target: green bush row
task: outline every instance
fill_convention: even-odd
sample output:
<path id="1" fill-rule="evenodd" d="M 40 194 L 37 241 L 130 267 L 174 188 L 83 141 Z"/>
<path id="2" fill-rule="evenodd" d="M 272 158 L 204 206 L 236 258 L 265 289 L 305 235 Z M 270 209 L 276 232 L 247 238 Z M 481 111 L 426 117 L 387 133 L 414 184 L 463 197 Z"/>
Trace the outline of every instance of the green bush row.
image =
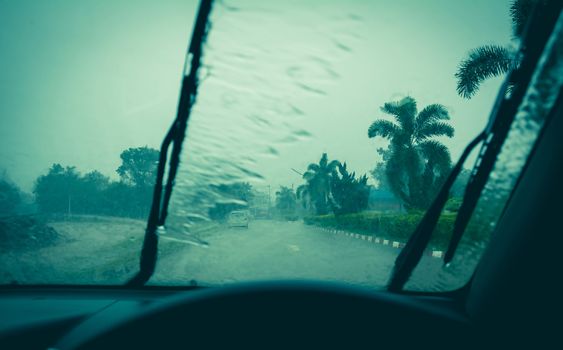
<path id="1" fill-rule="evenodd" d="M 352 232 L 367 235 L 375 236 L 391 240 L 396 240 L 402 242 L 406 242 L 414 231 L 423 216 L 422 212 L 409 213 L 405 214 L 393 214 L 374 212 L 363 212 L 359 213 L 336 216 L 334 215 L 315 216 L 305 217 L 304 221 L 306 224 Z M 430 247 L 436 249 L 444 250 L 448 245 L 455 219 L 455 213 L 443 213 L 440 218 L 437 226 L 432 236 Z"/>

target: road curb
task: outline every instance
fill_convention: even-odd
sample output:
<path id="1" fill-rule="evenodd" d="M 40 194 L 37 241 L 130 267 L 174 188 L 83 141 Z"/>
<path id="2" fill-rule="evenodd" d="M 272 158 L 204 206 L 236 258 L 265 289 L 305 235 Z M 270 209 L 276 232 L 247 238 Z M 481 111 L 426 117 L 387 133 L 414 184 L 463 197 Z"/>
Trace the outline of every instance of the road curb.
<path id="1" fill-rule="evenodd" d="M 355 239 L 363 240 L 375 244 L 377 244 L 392 247 L 390 248 L 402 249 L 406 243 L 387 239 L 383 237 L 364 235 L 346 231 L 320 227 L 316 226 L 317 229 L 322 231 L 331 233 L 335 235 L 339 235 L 349 237 Z M 442 258 L 445 252 L 438 250 L 426 250 L 425 255 L 436 258 Z"/>

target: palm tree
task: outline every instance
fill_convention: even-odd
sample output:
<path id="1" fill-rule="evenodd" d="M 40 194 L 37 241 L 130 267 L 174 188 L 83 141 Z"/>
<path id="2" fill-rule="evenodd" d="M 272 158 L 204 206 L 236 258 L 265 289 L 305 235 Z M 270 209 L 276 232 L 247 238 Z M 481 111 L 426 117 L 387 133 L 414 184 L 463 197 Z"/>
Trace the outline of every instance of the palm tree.
<path id="1" fill-rule="evenodd" d="M 377 120 L 369 127 L 368 134 L 369 138 L 381 137 L 390 140 L 388 158 L 385 164 L 386 179 L 392 192 L 405 203 L 406 207 L 410 209 L 426 209 L 449 172 L 451 165 L 450 153 L 446 146 L 432 138 L 440 136 L 454 137 L 454 128 L 445 121 L 451 119 L 445 107 L 439 104 L 431 104 L 418 113 L 416 102 L 412 97 L 406 97 L 400 101 L 385 103 L 381 110 L 385 113 L 394 117 L 395 122 L 382 119 Z"/>
<path id="2" fill-rule="evenodd" d="M 492 77 L 496 77 L 507 73 L 510 69 L 518 64 L 516 53 L 513 49 L 497 45 L 486 45 L 474 49 L 469 52 L 467 57 L 461 62 L 455 75 L 457 79 L 457 91 L 459 95 L 465 98 L 471 98 L 477 91 L 481 83 L 485 80 Z M 544 0 L 516 0 L 512 2 L 510 9 L 510 14 L 512 22 L 514 39 L 518 41 L 521 37 L 529 16 L 534 6 L 538 3 L 546 2 Z"/>
<path id="3" fill-rule="evenodd" d="M 304 201 L 304 203 L 308 202 L 310 206 L 314 206 L 315 211 L 317 215 L 324 215 L 328 213 L 328 204 L 330 200 L 330 183 L 332 174 L 340 163 L 338 160 L 329 161 L 326 153 L 323 153 L 319 163 L 310 163 L 306 171 L 303 176 L 307 183 L 298 187 L 297 192 L 297 196 Z"/>
<path id="4" fill-rule="evenodd" d="M 302 207 L 306 209 L 311 207 L 311 204 L 309 190 L 309 184 L 307 183 L 301 185 L 297 187 L 296 192 L 296 197 L 301 200 Z"/>
<path id="5" fill-rule="evenodd" d="M 284 214 L 292 214 L 295 212 L 296 204 L 296 196 L 292 188 L 284 186 L 280 186 L 280 190 L 276 192 L 276 208 Z"/>

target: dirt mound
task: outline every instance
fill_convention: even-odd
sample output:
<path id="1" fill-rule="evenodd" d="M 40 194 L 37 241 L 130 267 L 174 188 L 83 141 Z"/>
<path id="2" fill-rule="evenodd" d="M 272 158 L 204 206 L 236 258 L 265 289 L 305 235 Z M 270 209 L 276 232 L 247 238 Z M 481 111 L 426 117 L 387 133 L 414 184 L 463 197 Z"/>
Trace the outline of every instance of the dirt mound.
<path id="1" fill-rule="evenodd" d="M 55 229 L 49 226 L 42 220 L 32 216 L 13 216 L 9 217 L 0 217 L 0 250 L 14 251 L 17 250 L 39 248 L 56 244 L 61 241 L 61 237 Z"/>

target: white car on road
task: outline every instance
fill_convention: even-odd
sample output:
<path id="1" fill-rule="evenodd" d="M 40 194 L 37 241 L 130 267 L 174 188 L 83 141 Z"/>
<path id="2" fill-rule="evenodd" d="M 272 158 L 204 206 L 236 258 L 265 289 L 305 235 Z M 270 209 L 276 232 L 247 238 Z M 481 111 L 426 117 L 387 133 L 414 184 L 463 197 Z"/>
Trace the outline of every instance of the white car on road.
<path id="1" fill-rule="evenodd" d="M 249 215 L 247 211 L 234 211 L 229 214 L 228 218 L 227 223 L 229 227 L 244 227 L 248 228 L 249 222 Z"/>

